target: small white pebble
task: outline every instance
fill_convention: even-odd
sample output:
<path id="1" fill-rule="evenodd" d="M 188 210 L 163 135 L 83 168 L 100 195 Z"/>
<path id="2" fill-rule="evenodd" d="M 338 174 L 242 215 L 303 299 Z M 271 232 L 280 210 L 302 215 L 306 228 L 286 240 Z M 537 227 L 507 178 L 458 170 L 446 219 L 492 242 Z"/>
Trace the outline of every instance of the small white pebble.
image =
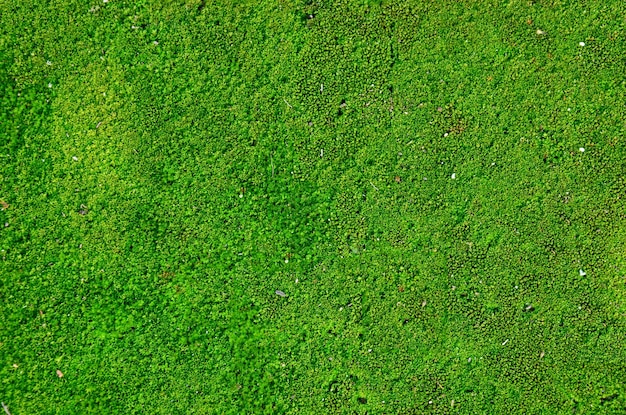
<path id="1" fill-rule="evenodd" d="M 287 259 L 286 258 L 284 262 L 287 263 L 290 261 Z"/>
<path id="2" fill-rule="evenodd" d="M 584 270 L 580 269 L 579 271 L 579 275 L 582 276 L 586 276 L 586 272 Z"/>
<path id="3" fill-rule="evenodd" d="M 103 0 L 103 3 L 107 3 L 110 1 L 108 0 Z"/>
<path id="4" fill-rule="evenodd" d="M 343 311 L 343 307 L 341 307 L 340 306 L 339 311 Z"/>
<path id="5" fill-rule="evenodd" d="M 451 175 L 451 179 L 456 179 L 456 173 L 454 173 Z"/>
<path id="6" fill-rule="evenodd" d="M 280 296 L 282 297 L 286 297 L 286 295 L 283 291 L 279 290 L 276 290 L 275 293 Z"/>
<path id="7" fill-rule="evenodd" d="M 372 349 L 368 349 L 368 352 L 371 353 L 372 351 Z"/>
<path id="8" fill-rule="evenodd" d="M 584 152 L 585 150 L 585 149 L 581 147 L 580 149 L 579 147 L 579 151 L 581 152 Z"/>
<path id="9" fill-rule="evenodd" d="M 159 42 L 155 40 L 154 42 L 153 40 L 153 44 L 155 45 L 158 45 L 159 43 Z"/>
<path id="10" fill-rule="evenodd" d="M 243 198 L 243 194 L 240 193 L 239 196 L 239 198 Z"/>
<path id="11" fill-rule="evenodd" d="M 571 111 L 571 108 L 567 108 L 567 111 Z"/>
<path id="12" fill-rule="evenodd" d="M 518 289 L 518 286 L 516 284 L 515 289 Z"/>
<path id="13" fill-rule="evenodd" d="M 48 88 L 52 88 L 52 84 L 50 82 L 48 85 Z"/>
<path id="14" fill-rule="evenodd" d="M 470 358 L 472 357 L 468 358 L 468 362 L 471 362 L 472 358 Z"/>
<path id="15" fill-rule="evenodd" d="M 77 156 L 73 156 L 72 158 L 74 161 L 78 161 L 78 157 Z"/>
<path id="16" fill-rule="evenodd" d="M 296 278 L 295 283 L 299 283 L 299 279 L 297 279 Z"/>
<path id="17" fill-rule="evenodd" d="M 443 137 L 447 137 L 449 134 L 448 133 L 444 133 Z"/>
<path id="18" fill-rule="evenodd" d="M 52 62 L 49 60 L 47 60 L 46 63 L 46 65 L 50 66 L 51 64 L 52 66 Z"/>
<path id="19" fill-rule="evenodd" d="M 586 45 L 585 44 L 584 42 L 583 42 L 579 42 L 579 44 L 581 47 Z"/>

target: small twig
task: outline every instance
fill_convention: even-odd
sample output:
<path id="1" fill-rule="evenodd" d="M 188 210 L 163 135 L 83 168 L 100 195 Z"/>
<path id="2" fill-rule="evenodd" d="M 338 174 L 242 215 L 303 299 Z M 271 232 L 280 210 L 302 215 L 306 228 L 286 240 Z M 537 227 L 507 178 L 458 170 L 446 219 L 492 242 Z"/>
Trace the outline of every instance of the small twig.
<path id="1" fill-rule="evenodd" d="M 379 190 L 370 180 L 370 183 L 376 191 L 380 191 Z"/>
<path id="2" fill-rule="evenodd" d="M 1 402 L 3 408 L 7 415 L 11 415 L 10 411 L 9 410 L 7 405 L 3 402 Z"/>
<path id="3" fill-rule="evenodd" d="M 286 103 L 289 108 L 293 108 L 287 101 L 284 97 L 283 99 L 285 103 Z"/>

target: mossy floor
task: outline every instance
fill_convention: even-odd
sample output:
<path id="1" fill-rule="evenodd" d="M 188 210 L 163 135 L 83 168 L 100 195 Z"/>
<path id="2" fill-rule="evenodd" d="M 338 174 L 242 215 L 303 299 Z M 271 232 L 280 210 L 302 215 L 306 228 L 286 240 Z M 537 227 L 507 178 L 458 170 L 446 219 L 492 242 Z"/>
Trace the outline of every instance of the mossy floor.
<path id="1" fill-rule="evenodd" d="M 624 414 L 626 409 L 626 6 L 623 1 L 408 1 L 0 0 L 0 399 L 11 414 Z"/>

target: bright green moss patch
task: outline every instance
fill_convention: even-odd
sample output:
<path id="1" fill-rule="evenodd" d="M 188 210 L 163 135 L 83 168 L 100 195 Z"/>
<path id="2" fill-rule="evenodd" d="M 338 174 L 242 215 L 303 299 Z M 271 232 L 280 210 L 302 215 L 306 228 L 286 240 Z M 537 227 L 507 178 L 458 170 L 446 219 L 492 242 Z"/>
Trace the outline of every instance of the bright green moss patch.
<path id="1" fill-rule="evenodd" d="M 626 405 L 626 158 L 624 130 L 626 102 L 624 5 L 618 1 L 571 4 L 555 1 L 470 2 L 306 1 L 224 2 L 198 0 L 174 1 L 42 2 L 0 2 L 0 396 L 12 413 L 385 414 L 460 413 L 622 413 Z"/>

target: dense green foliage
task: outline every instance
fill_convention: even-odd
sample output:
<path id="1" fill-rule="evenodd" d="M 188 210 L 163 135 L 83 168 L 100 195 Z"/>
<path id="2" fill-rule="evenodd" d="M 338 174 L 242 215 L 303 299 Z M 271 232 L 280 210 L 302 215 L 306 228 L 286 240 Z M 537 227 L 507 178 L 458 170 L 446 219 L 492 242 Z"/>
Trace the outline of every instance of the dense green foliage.
<path id="1" fill-rule="evenodd" d="M 0 398 L 13 414 L 90 413 L 300 414 L 543 413 L 617 414 L 626 411 L 626 24 L 624 1 L 376 1 L 270 0 L 266 1 L 186 0 L 89 1 L 0 0 Z"/>

